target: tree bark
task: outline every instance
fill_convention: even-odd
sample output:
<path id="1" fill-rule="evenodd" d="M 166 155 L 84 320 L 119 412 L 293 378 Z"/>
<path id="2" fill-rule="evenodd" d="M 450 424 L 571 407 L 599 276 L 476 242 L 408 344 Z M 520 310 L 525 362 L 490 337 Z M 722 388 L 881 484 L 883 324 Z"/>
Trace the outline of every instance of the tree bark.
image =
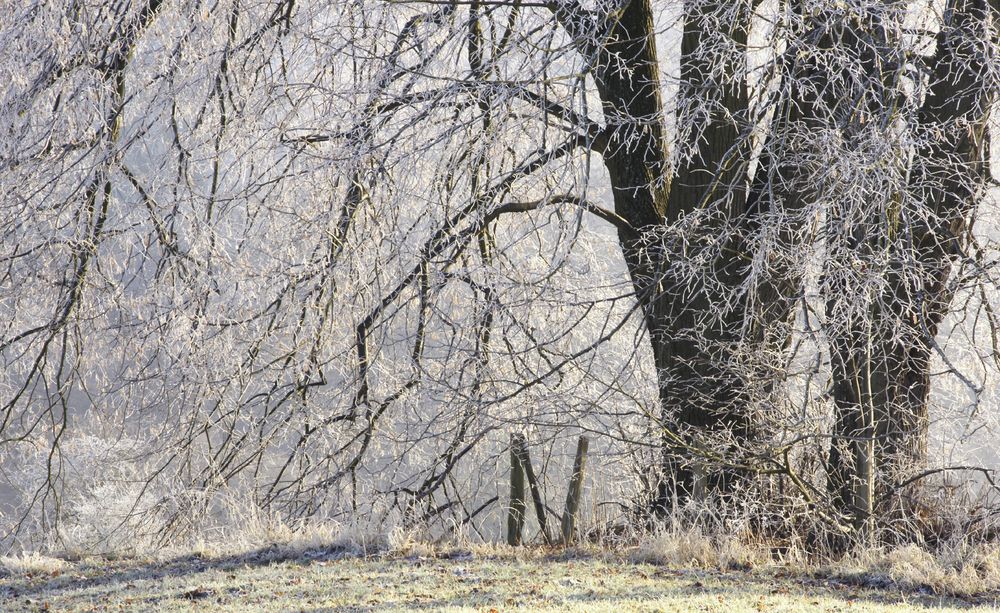
<path id="1" fill-rule="evenodd" d="M 952 267 L 964 251 L 971 229 L 969 225 L 989 166 L 988 145 L 985 138 L 989 110 L 996 100 L 998 84 L 988 80 L 990 56 L 997 34 L 989 13 L 1000 5 L 997 0 L 950 0 L 946 5 L 945 22 L 937 36 L 937 48 L 932 60 L 929 90 L 916 119 L 922 140 L 914 153 L 907 196 L 901 198 L 897 215 L 888 217 L 874 238 L 861 237 L 848 248 L 871 253 L 880 248 L 890 253 L 881 290 L 865 300 L 866 308 L 831 345 L 836 418 L 827 479 L 835 505 L 862 536 L 873 515 L 887 517 L 900 506 L 890 501 L 896 484 L 926 461 L 931 358 L 935 339 L 954 295 Z M 841 298 L 833 298 L 828 310 L 833 311 Z"/>
<path id="2" fill-rule="evenodd" d="M 720 207 L 719 221 L 745 213 L 749 140 L 733 117 L 745 117 L 748 109 L 747 85 L 739 74 L 722 87 L 720 106 L 710 113 L 692 159 L 678 166 L 672 179 L 667 147 L 653 18 L 649 0 L 632 0 L 621 13 L 599 55 L 599 69 L 596 80 L 610 134 L 604 158 L 611 181 L 616 213 L 629 221 L 634 230 L 620 229 L 619 240 L 637 297 L 642 305 L 657 372 L 663 427 L 690 437 L 696 432 L 729 432 L 738 440 L 750 437 L 754 428 L 738 408 L 739 384 L 725 369 L 726 356 L 717 354 L 717 348 L 731 341 L 732 329 L 726 325 L 716 338 L 706 338 L 702 318 L 716 307 L 722 298 L 704 287 L 684 288 L 685 281 L 669 276 L 669 253 L 659 236 L 658 229 L 706 206 Z M 686 22 L 681 45 L 681 72 L 686 96 L 708 86 L 707 75 L 718 68 L 696 52 L 707 33 L 698 18 L 721 7 L 716 2 L 688 2 L 685 6 Z M 664 475 L 654 505 L 664 512 L 674 495 L 685 501 L 695 493 L 699 461 L 673 437 L 665 437 L 663 451 Z M 750 20 L 749 8 L 727 33 L 739 47 L 745 47 Z M 710 487 L 728 489 L 729 473 L 723 470 L 709 477 Z M 734 270 L 720 262 L 716 273 L 731 275 Z"/>

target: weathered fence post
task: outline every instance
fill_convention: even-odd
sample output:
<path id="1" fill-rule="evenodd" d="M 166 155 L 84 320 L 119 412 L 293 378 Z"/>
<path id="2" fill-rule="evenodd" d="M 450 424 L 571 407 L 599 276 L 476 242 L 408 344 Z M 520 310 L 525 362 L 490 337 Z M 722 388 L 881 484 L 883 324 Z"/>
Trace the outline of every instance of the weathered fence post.
<path id="1" fill-rule="evenodd" d="M 546 513 L 538 481 L 534 472 L 526 439 L 523 435 L 518 434 L 512 443 L 519 454 L 519 460 L 525 472 L 535 512 L 545 544 L 551 544 L 552 540 L 547 527 L 546 517 Z"/>
<path id="2" fill-rule="evenodd" d="M 526 507 L 525 498 L 525 485 L 524 472 L 518 447 L 518 435 L 512 433 L 510 451 L 511 472 L 510 479 L 510 498 L 507 519 L 507 544 L 513 546 L 521 545 L 524 516 Z"/>
<path id="3" fill-rule="evenodd" d="M 577 515 L 582 497 L 586 458 L 590 440 L 585 436 L 581 436 L 578 442 L 574 464 L 573 473 L 571 477 L 566 500 L 566 505 L 562 520 L 562 535 L 563 543 L 567 545 L 573 543 Z"/>

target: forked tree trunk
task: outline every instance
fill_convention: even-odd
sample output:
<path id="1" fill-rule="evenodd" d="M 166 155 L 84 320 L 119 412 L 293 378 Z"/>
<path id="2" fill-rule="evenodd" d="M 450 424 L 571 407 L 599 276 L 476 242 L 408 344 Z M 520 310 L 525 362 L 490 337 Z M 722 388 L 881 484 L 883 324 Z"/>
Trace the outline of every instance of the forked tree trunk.
<path id="1" fill-rule="evenodd" d="M 746 84 L 738 80 L 723 93 L 723 105 L 709 119 L 694 159 L 680 167 L 671 181 L 652 11 L 649 0 L 633 0 L 623 10 L 600 54 L 597 84 L 610 134 L 604 159 L 612 184 L 616 213 L 629 221 L 634 230 L 620 230 L 619 239 L 638 299 L 642 304 L 658 376 L 663 425 L 675 433 L 728 430 L 739 439 L 750 437 L 753 427 L 737 407 L 738 385 L 724 369 L 725 358 L 710 349 L 730 332 L 723 330 L 718 339 L 698 338 L 700 318 L 713 309 L 716 296 L 700 287 L 683 296 L 679 284 L 668 275 L 668 255 L 658 238 L 656 229 L 721 198 L 728 215 L 742 215 L 746 202 L 747 140 L 731 117 L 744 117 L 748 106 Z M 655 505 L 664 510 L 672 493 L 685 500 L 695 493 L 699 461 L 674 438 L 664 437 L 664 473 Z M 686 6 L 687 23 L 682 40 L 682 82 L 694 91 L 714 68 L 695 54 L 703 36 L 695 11 L 718 10 L 712 3 L 696 2 Z M 750 14 L 728 33 L 737 45 L 745 46 Z M 724 490 L 732 480 L 731 471 L 722 470 L 711 475 L 709 486 Z"/>
<path id="2" fill-rule="evenodd" d="M 707 492 L 727 497 L 747 475 L 738 457 L 760 437 L 758 417 L 750 410 L 746 374 L 731 370 L 732 347 L 746 342 L 784 347 L 789 332 L 781 325 L 765 330 L 758 321 L 787 322 L 801 280 L 794 272 L 761 282 L 754 305 L 737 291 L 749 270 L 741 257 L 743 242 L 777 206 L 801 207 L 799 194 L 778 194 L 766 183 L 778 174 L 782 186 L 793 184 L 798 170 L 773 157 L 763 160 L 754 189 L 749 189 L 750 135 L 748 88 L 739 67 L 714 65 L 718 59 L 698 52 L 708 38 L 703 17 L 727 8 L 727 2 L 685 2 L 685 24 L 681 44 L 682 96 L 696 96 L 699 89 L 721 87 L 717 103 L 705 119 L 692 158 L 672 169 L 668 156 L 652 12 L 649 0 L 634 0 L 625 7 L 600 54 L 596 81 L 609 131 L 604 159 L 612 184 L 616 213 L 630 222 L 635 231 L 619 230 L 619 239 L 638 299 L 642 304 L 658 378 L 664 435 L 662 478 L 652 506 L 659 512 Z M 694 284 L 672 272 L 670 257 L 693 255 L 668 249 L 660 242 L 656 227 L 676 223 L 685 215 L 712 210 L 694 244 L 727 231 L 732 235 L 705 275 L 722 283 L 713 287 L 702 281 Z M 752 14 L 747 3 L 728 22 L 725 34 L 736 48 L 745 52 Z M 776 125 L 799 121 L 799 106 L 791 105 L 773 119 Z M 721 68 L 731 74 L 720 86 L 709 81 Z M 713 460 L 695 449 L 706 443 L 718 453 Z M 757 324 L 747 336 L 747 318 Z"/>
<path id="3" fill-rule="evenodd" d="M 1000 96 L 1000 86 L 991 67 L 999 58 L 992 54 L 998 41 L 998 30 L 993 19 L 1000 10 L 1000 0 L 950 0 L 946 7 L 946 23 L 938 36 L 930 90 L 917 120 L 929 138 L 918 148 L 911 173 L 913 189 L 929 217 L 912 210 L 910 220 L 901 220 L 913 236 L 907 244 L 897 244 L 912 260 L 900 255 L 890 286 L 895 290 L 891 300 L 881 302 L 898 307 L 900 332 L 895 343 L 885 343 L 890 355 L 884 362 L 890 395 L 885 396 L 878 436 L 884 440 L 882 452 L 899 472 L 926 461 L 931 356 L 935 338 L 950 307 L 954 291 L 952 267 L 964 254 L 972 229 L 971 221 L 989 174 L 990 159 L 987 135 L 990 111 Z"/>
<path id="4" fill-rule="evenodd" d="M 867 298 L 867 307 L 839 338 L 832 339 L 833 393 L 838 411 L 829 461 L 829 485 L 841 514 L 849 518 L 860 539 L 869 536 L 875 514 L 887 517 L 900 508 L 890 500 L 902 478 L 925 463 L 932 345 L 953 298 L 952 268 L 966 246 L 970 220 L 989 165 L 988 148 L 985 137 L 989 110 L 996 100 L 998 84 L 988 80 L 991 50 L 997 35 L 989 13 L 1000 9 L 999 0 L 949 0 L 934 55 L 929 92 L 917 119 L 926 140 L 916 150 L 910 174 L 910 195 L 880 234 L 881 246 L 859 239 L 852 249 L 888 249 L 891 254 L 881 292 Z"/>

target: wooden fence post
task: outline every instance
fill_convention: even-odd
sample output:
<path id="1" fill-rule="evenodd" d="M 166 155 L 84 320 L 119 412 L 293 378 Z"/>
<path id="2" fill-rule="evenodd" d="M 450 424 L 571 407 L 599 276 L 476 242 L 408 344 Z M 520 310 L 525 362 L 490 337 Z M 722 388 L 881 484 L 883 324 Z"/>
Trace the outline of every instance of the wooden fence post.
<path id="1" fill-rule="evenodd" d="M 578 511 L 582 497 L 586 459 L 589 443 L 589 439 L 585 436 L 581 436 L 578 442 L 574 464 L 573 473 L 571 477 L 566 500 L 566 505 L 562 520 L 562 533 L 563 543 L 568 545 L 573 542 Z"/>
<path id="2" fill-rule="evenodd" d="M 510 480 L 510 498 L 507 519 L 507 544 L 513 546 L 517 546 L 521 544 L 526 505 L 525 500 L 525 477 L 517 442 L 518 435 L 512 434 L 510 452 L 511 471 Z"/>
<path id="3" fill-rule="evenodd" d="M 515 447 L 519 455 L 519 459 L 526 475 L 531 496 L 537 520 L 545 543 L 552 544 L 552 538 L 547 528 L 546 513 L 539 485 L 531 461 L 526 439 L 523 435 L 518 434 L 512 443 Z"/>

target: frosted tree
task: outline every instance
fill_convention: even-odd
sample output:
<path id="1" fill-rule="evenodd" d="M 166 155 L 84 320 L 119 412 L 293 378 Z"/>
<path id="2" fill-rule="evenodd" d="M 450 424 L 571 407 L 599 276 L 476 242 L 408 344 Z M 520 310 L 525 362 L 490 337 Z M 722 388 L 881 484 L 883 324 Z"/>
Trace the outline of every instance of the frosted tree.
<path id="1" fill-rule="evenodd" d="M 504 501 L 498 480 L 510 431 L 526 428 L 554 466 L 568 432 L 593 431 L 609 470 L 632 475 L 613 501 L 642 521 L 709 501 L 745 507 L 763 488 L 787 518 L 804 512 L 843 538 L 869 539 L 877 515 L 911 525 L 921 482 L 958 468 L 928 455 L 933 391 L 974 397 L 952 411 L 995 433 L 981 394 L 996 367 L 989 137 L 998 88 L 996 1 L 892 2 L 564 0 L 294 2 L 173 0 L 161 2 L 11 2 L 0 35 L 0 73 L 10 85 L 0 98 L 0 232 L 0 409 L 0 446 L 13 502 L 3 511 L 10 540 L 35 526 L 56 534 L 103 481 L 132 484 L 117 525 L 173 538 L 217 507 L 222 492 L 240 492 L 256 507 L 288 517 L 402 514 L 406 522 L 480 530 Z M 83 456 L 114 470 L 85 471 Z"/>

